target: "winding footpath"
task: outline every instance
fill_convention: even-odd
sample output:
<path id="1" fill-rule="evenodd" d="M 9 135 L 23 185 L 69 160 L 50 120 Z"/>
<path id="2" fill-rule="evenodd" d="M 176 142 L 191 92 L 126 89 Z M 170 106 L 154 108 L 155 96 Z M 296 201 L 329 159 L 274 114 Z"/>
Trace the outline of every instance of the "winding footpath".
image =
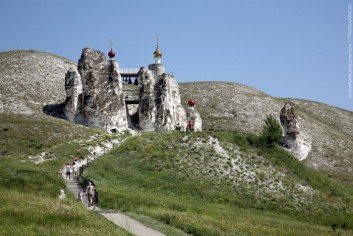
<path id="1" fill-rule="evenodd" d="M 139 222 L 126 215 L 122 213 L 118 213 L 112 210 L 105 210 L 98 208 L 100 207 L 94 206 L 88 207 L 88 201 L 86 196 L 84 196 L 83 203 L 86 209 L 100 214 L 110 221 L 134 235 L 139 236 L 164 236 L 164 234 L 152 229 L 145 226 Z M 72 178 L 66 180 L 67 184 L 67 188 L 77 197 L 79 191 L 82 191 L 82 187 L 81 187 L 76 179 Z M 86 159 L 80 161 L 78 166 L 82 166 L 83 163 L 88 163 L 90 157 L 86 157 Z M 96 159 L 99 155 L 98 152 L 94 152 L 94 156 Z M 105 150 L 111 149 L 109 147 L 105 147 Z M 63 172 L 63 178 L 65 178 L 64 170 Z"/>

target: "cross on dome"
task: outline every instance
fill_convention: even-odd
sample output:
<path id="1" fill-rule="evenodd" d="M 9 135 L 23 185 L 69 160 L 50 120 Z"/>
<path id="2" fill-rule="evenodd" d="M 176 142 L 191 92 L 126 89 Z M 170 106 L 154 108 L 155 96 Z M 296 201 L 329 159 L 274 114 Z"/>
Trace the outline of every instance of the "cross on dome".
<path id="1" fill-rule="evenodd" d="M 157 40 L 156 50 L 154 52 L 154 56 L 155 62 L 156 64 L 160 64 L 161 62 L 162 53 L 159 48 L 159 44 L 158 35 L 157 36 L 156 42 Z"/>

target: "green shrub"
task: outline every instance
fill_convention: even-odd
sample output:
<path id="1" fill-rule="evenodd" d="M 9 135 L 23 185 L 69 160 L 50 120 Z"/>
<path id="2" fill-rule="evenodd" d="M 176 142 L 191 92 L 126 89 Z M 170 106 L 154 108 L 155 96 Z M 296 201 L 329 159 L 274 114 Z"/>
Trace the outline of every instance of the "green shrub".
<path id="1" fill-rule="evenodd" d="M 268 115 L 265 120 L 265 124 L 263 127 L 262 132 L 260 136 L 261 143 L 267 147 L 272 147 L 277 144 L 280 144 L 282 140 L 282 130 L 281 126 L 277 120 L 271 115 Z"/>

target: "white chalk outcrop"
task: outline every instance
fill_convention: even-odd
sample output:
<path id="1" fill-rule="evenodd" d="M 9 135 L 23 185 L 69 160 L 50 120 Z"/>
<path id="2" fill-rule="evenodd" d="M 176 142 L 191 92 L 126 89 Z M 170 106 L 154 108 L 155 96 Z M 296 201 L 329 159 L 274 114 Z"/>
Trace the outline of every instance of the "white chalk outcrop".
<path id="1" fill-rule="evenodd" d="M 63 105 L 63 108 L 66 118 L 76 123 L 105 130 L 111 133 L 121 132 L 129 127 L 133 128 L 131 116 L 127 107 L 122 87 L 122 80 L 118 64 L 114 59 L 113 54 L 108 61 L 103 53 L 92 49 L 84 48 L 77 68 L 70 68 L 66 74 L 65 79 L 65 83 L 66 99 Z M 138 106 L 138 128 L 144 131 L 169 131 L 177 129 L 183 131 L 187 129 L 189 120 L 192 120 L 196 131 L 202 131 L 202 123 L 200 115 L 193 107 L 189 107 L 187 111 L 182 107 L 179 92 L 179 86 L 173 76 L 167 73 L 161 63 L 150 64 L 147 68 L 142 67 L 138 73 L 138 83 L 140 87 Z"/>
<path id="2" fill-rule="evenodd" d="M 294 109 L 294 104 L 290 102 L 287 102 L 281 111 L 280 115 L 280 119 L 282 127 L 284 131 L 284 144 L 283 142 L 284 147 L 288 149 L 293 155 L 301 161 L 305 159 L 308 155 L 311 149 L 311 140 L 310 136 L 300 129 L 299 119 Z"/>
<path id="3" fill-rule="evenodd" d="M 122 82 L 118 64 L 114 59 L 107 60 L 103 53 L 89 48 L 84 48 L 80 60 L 79 60 L 77 69 L 72 68 L 67 72 L 65 80 L 65 88 L 67 96 L 65 103 L 64 112 L 67 118 L 76 123 L 105 130 L 111 133 L 120 132 L 128 128 L 126 109 L 122 88 Z"/>
<path id="4" fill-rule="evenodd" d="M 162 64 L 151 64 L 148 69 L 143 67 L 140 70 L 138 74 L 139 85 L 141 85 L 139 107 L 139 125 L 142 130 L 151 131 L 168 131 L 177 129 L 179 127 L 186 127 L 186 113 L 181 104 L 178 85 L 175 79 L 170 74 L 164 73 L 164 69 Z"/>

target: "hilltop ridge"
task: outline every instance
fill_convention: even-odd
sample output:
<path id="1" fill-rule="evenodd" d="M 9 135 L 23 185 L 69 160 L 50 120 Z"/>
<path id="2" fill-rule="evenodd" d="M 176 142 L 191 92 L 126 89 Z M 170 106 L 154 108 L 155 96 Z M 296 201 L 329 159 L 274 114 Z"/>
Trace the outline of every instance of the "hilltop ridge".
<path id="1" fill-rule="evenodd" d="M 65 93 L 64 86 L 64 80 L 66 71 L 71 67 L 76 66 L 76 63 L 55 55 L 43 52 L 34 51 L 14 50 L 0 53 L 0 113 L 25 114 L 30 114 L 41 115 L 43 106 L 47 104 L 63 102 L 65 98 L 63 97 Z"/>

